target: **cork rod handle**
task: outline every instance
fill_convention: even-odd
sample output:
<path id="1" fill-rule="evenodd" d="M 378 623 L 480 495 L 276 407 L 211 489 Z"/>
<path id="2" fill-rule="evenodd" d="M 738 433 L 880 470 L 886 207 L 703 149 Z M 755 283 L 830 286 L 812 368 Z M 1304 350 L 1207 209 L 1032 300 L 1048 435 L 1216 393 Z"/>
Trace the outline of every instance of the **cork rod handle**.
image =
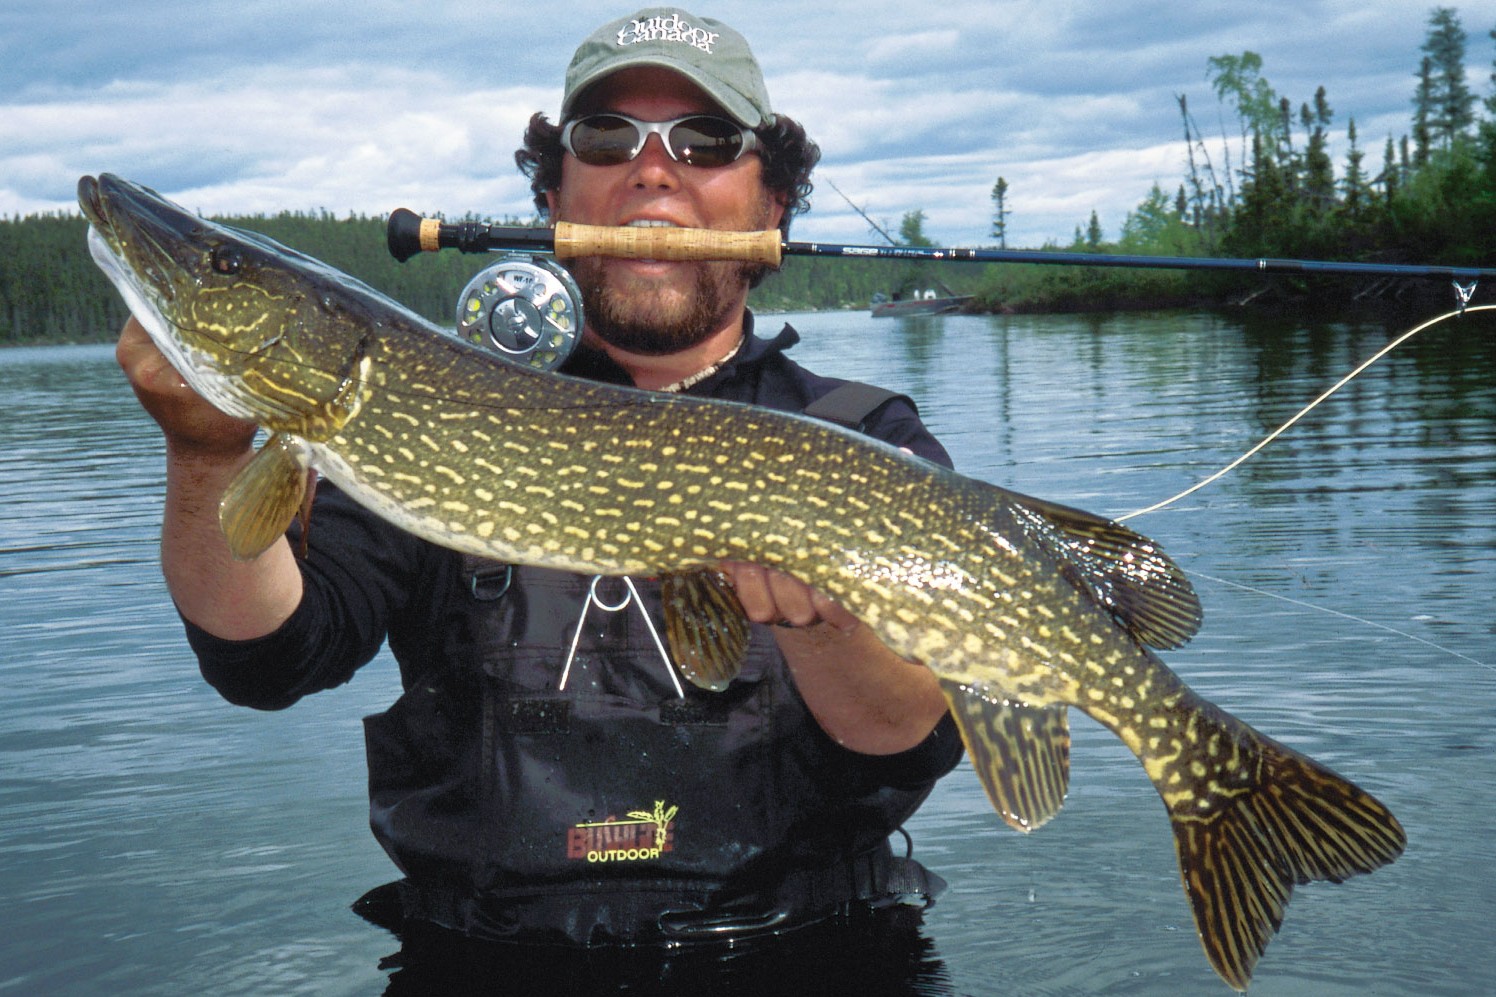
<path id="1" fill-rule="evenodd" d="M 604 256 L 667 260 L 738 260 L 778 267 L 781 260 L 781 238 L 778 230 L 752 231 L 745 232 L 659 227 L 602 227 L 560 222 L 555 225 L 554 252 L 557 257 Z"/>

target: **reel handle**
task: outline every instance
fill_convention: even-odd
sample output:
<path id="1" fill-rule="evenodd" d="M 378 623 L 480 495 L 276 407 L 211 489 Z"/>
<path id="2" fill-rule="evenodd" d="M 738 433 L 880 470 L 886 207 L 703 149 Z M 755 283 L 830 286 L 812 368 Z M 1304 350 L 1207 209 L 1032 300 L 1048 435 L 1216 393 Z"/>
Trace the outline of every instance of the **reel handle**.
<path id="1" fill-rule="evenodd" d="M 607 227 L 558 222 L 554 229 L 496 226 L 475 222 L 447 223 L 400 208 L 391 213 L 387 223 L 387 245 L 392 256 L 403 262 L 419 254 L 452 247 L 466 253 L 484 253 L 500 250 L 553 252 L 556 257 L 601 256 L 671 260 L 739 260 L 779 267 L 783 254 L 779 230 L 744 232 L 673 228 Z"/>

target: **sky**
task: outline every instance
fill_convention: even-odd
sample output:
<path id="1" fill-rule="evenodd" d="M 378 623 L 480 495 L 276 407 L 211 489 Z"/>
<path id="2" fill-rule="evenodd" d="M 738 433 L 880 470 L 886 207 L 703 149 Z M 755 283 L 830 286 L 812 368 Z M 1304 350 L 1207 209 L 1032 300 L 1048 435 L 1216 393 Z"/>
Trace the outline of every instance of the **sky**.
<path id="1" fill-rule="evenodd" d="M 1432 0 L 944 0 L 924 4 L 881 0 L 695 0 L 686 10 L 725 21 L 747 36 L 763 68 L 775 110 L 801 121 L 823 149 L 812 211 L 794 223 L 792 239 L 856 243 L 882 241 L 831 184 L 879 222 L 895 229 L 906 211 L 925 212 L 924 233 L 943 246 L 991 245 L 995 180 L 1006 179 L 1009 246 L 1067 243 L 1094 210 L 1109 240 L 1155 182 L 1172 195 L 1188 172 L 1177 95 L 1185 94 L 1218 171 L 1226 162 L 1225 136 L 1237 134 L 1233 111 L 1216 100 L 1207 75 L 1209 57 L 1253 51 L 1264 57 L 1263 76 L 1297 107 L 1324 85 L 1333 113 L 1331 152 L 1343 170 L 1347 120 L 1353 116 L 1368 167 L 1379 168 L 1385 140 L 1405 134 Z M 523 4 L 502 0 L 93 0 L 6 0 L 0 10 L 0 217 L 74 209 L 75 181 L 84 173 L 117 172 L 207 215 L 321 211 L 382 216 L 395 208 L 494 219 L 532 214 L 530 193 L 511 158 L 532 112 L 557 113 L 564 70 L 578 42 L 603 22 L 635 12 L 635 5 L 589 0 Z M 1450 0 L 1467 31 L 1467 74 L 1478 98 L 1490 95 L 1496 0 Z"/>

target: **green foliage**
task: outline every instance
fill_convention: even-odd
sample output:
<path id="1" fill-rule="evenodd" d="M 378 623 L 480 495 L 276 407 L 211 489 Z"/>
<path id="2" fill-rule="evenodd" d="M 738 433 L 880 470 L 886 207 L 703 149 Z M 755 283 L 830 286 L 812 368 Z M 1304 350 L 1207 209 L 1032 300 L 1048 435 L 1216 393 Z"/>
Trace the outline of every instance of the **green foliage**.
<path id="1" fill-rule="evenodd" d="M 49 214 L 11 221 L 0 219 L 0 346 L 32 341 L 83 341 L 101 338 L 96 331 L 112 327 L 117 333 L 126 311 L 112 287 L 91 260 L 85 243 L 86 223 L 78 216 Z"/>
<path id="2" fill-rule="evenodd" d="M 1496 256 L 1496 71 L 1491 74 L 1491 95 L 1479 103 L 1487 118 L 1479 119 L 1464 67 L 1466 37 L 1454 8 L 1434 8 L 1416 72 L 1411 137 L 1386 138 L 1380 173 L 1369 177 L 1353 118 L 1348 122 L 1337 168 L 1332 107 L 1323 85 L 1297 112 L 1298 137 L 1292 103 L 1268 82 L 1261 57 L 1253 52 L 1209 58 L 1207 77 L 1239 133 L 1237 163 L 1231 164 L 1231 144 L 1225 144 L 1227 169 L 1218 176 L 1184 95 L 1177 97 L 1184 125 L 1189 173 L 1172 205 L 1157 185 L 1129 216 L 1116 243 L 1104 243 L 1095 211 L 1085 226 L 1077 224 L 1071 250 L 1149 255 L 1313 258 L 1490 266 Z M 1055 274 L 1023 273 L 989 276 L 982 284 L 982 298 L 987 307 L 1036 308 L 1102 307 L 1123 303 L 1174 303 L 1202 290 L 1229 297 L 1245 295 L 1261 285 L 1252 275 L 1183 278 L 1150 270 L 1097 270 Z"/>
<path id="3" fill-rule="evenodd" d="M 57 214 L 0 220 L 0 342 L 0 346 L 30 342 L 96 342 L 112 340 L 125 320 L 127 310 L 114 289 L 91 259 L 86 242 L 87 223 L 79 216 Z M 384 219 L 356 216 L 340 219 L 328 214 L 282 213 L 274 216 L 234 217 L 217 219 L 234 227 L 258 232 L 354 276 L 439 324 L 451 324 L 460 288 L 488 261 L 455 253 L 426 254 L 401 265 L 385 249 Z"/>
<path id="4" fill-rule="evenodd" d="M 1473 123 L 1475 98 L 1465 81 L 1464 65 L 1466 37 L 1455 9 L 1440 7 L 1432 12 L 1429 19 L 1429 32 L 1422 47 L 1429 73 L 1426 85 L 1422 80 L 1416 98 L 1419 102 L 1427 99 L 1428 107 L 1417 109 L 1423 112 L 1432 137 L 1446 149 L 1452 148 L 1458 141 L 1467 136 Z"/>

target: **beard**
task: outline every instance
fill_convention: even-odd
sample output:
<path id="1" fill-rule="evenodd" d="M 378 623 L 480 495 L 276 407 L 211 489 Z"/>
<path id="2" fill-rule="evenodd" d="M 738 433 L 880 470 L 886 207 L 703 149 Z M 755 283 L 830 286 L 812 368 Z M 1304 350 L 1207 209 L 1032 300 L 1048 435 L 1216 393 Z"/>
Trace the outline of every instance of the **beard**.
<path id="1" fill-rule="evenodd" d="M 763 265 L 732 262 L 692 262 L 689 284 L 683 289 L 657 281 L 641 279 L 620 272 L 604 257 L 586 257 L 573 260 L 570 267 L 581 290 L 586 326 L 608 344 L 634 354 L 659 356 L 679 352 L 701 343 L 732 320 L 743 287 L 760 273 Z"/>

